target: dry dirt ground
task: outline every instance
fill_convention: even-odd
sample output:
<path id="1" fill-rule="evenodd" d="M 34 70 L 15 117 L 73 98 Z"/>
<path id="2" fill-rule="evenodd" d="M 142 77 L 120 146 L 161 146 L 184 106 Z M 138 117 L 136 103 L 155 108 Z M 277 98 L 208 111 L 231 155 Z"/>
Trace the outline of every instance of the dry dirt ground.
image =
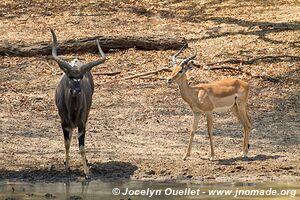
<path id="1" fill-rule="evenodd" d="M 300 2 L 296 0 L 264 1 L 217 0 L 124 1 L 81 1 L 65 0 L 52 3 L 40 0 L 23 1 L 1 0 L 0 5 L 0 42 L 26 44 L 41 41 L 51 41 L 51 36 L 48 28 L 52 27 L 56 31 L 59 41 L 97 35 L 151 35 L 160 34 L 186 37 L 190 44 L 194 43 L 198 51 L 197 67 L 188 74 L 190 84 L 204 83 L 229 77 L 235 77 L 248 81 L 251 86 L 249 106 L 253 124 L 250 141 L 251 145 L 248 161 L 241 158 L 242 142 L 242 127 L 231 113 L 216 113 L 213 132 L 215 145 L 216 161 L 209 161 L 209 148 L 205 115 L 201 118 L 198 130 L 194 140 L 192 154 L 186 162 L 181 159 L 187 147 L 192 114 L 185 102 L 181 99 L 177 85 L 168 85 L 164 79 L 169 73 L 163 73 L 140 79 L 125 80 L 121 78 L 139 73 L 160 68 L 169 64 L 169 57 L 175 51 L 140 51 L 133 49 L 108 51 L 106 63 L 93 69 L 95 85 L 95 89 L 86 138 L 86 148 L 93 179 L 109 180 L 114 179 L 126 179 L 183 181 L 192 179 L 194 181 L 224 181 L 228 180 L 245 181 L 284 179 L 300 180 L 300 138 Z M 64 143 L 58 115 L 54 103 L 54 91 L 62 73 L 50 56 L 30 57 L 14 57 L 2 55 L 0 59 L 1 84 L 0 109 L 0 179 L 47 181 L 79 180 L 83 178 L 76 134 L 74 134 L 71 149 L 71 175 L 64 174 Z M 65 59 L 70 60 L 76 56 L 86 62 L 98 58 L 97 54 L 84 54 L 80 55 L 62 55 Z M 121 72 L 112 76 L 97 75 L 98 72 Z M 241 70 L 222 69 L 210 70 L 215 67 L 230 67 Z M 189 55 L 192 51 L 188 49 L 183 55 Z"/>

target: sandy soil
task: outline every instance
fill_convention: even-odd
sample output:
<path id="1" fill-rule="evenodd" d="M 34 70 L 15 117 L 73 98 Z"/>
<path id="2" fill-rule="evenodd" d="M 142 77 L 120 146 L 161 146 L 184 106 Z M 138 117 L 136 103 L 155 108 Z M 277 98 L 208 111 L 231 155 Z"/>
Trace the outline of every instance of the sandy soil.
<path id="1" fill-rule="evenodd" d="M 181 98 L 176 85 L 168 86 L 163 78 L 169 74 L 163 73 L 142 79 L 123 80 L 122 78 L 138 73 L 157 69 L 168 64 L 170 55 L 175 51 L 138 51 L 134 49 L 107 52 L 108 59 L 106 63 L 93 69 L 95 85 L 95 89 L 86 138 L 86 148 L 93 179 L 109 180 L 114 179 L 126 179 L 184 181 L 188 180 L 197 181 L 254 181 L 259 180 L 268 181 L 276 179 L 300 179 L 300 138 L 300 37 L 300 1 L 285 0 L 276 1 L 204 0 L 199 3 L 195 0 L 185 1 L 172 0 L 168 1 L 92 1 L 84 3 L 68 0 L 53 4 L 39 0 L 23 1 L 4 0 L 0 2 L 0 41 L 8 43 L 30 43 L 40 41 L 50 41 L 49 27 L 55 28 L 59 40 L 100 35 L 159 34 L 184 36 L 198 48 L 197 67 L 188 74 L 190 84 L 214 81 L 228 77 L 236 77 L 248 81 L 251 86 L 249 106 L 253 124 L 250 141 L 251 147 L 248 160 L 241 159 L 242 141 L 242 127 L 231 113 L 216 113 L 213 131 L 216 155 L 216 161 L 209 161 L 209 143 L 206 130 L 206 121 L 204 114 L 200 121 L 199 129 L 195 137 L 191 157 L 186 161 L 182 160 L 188 142 L 192 113 Z M 64 174 L 64 143 L 58 115 L 54 103 L 54 91 L 62 73 L 51 57 L 16 57 L 0 56 L 1 83 L 0 110 L 0 179 L 47 181 L 79 180 L 84 178 L 75 133 L 71 147 L 71 175 Z M 95 60 L 98 55 L 84 55 L 63 55 L 65 59 L 70 60 L 77 56 L 83 61 Z M 242 70 L 208 70 L 215 66 L 239 68 Z M 96 73 L 121 71 L 115 76 L 101 76 Z M 192 51 L 188 50 L 183 55 L 188 55 Z"/>

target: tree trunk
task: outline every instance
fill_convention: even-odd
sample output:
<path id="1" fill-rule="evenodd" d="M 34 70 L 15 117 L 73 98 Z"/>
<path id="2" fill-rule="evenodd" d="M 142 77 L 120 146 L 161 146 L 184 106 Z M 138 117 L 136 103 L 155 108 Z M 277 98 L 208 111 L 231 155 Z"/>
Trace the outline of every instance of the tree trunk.
<path id="1" fill-rule="evenodd" d="M 74 40 L 63 41 L 59 42 L 58 49 L 59 54 L 92 52 L 93 53 L 97 52 L 97 46 L 95 40 L 98 39 L 102 48 L 106 52 L 111 49 L 124 49 L 135 48 L 141 50 L 159 50 L 180 49 L 186 42 L 185 38 L 179 37 L 170 37 L 159 35 L 151 35 L 149 36 L 138 37 L 136 36 L 101 36 L 85 38 Z M 48 42 L 41 42 L 30 44 L 23 45 L 19 44 L 10 44 L 6 42 L 0 42 L 0 55 L 26 56 L 51 55 L 51 41 Z"/>

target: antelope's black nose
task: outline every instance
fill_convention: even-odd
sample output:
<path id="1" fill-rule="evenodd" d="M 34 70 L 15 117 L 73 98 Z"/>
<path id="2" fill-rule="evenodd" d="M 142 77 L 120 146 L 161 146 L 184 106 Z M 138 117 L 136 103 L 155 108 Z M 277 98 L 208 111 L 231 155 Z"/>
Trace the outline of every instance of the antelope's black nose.
<path id="1" fill-rule="evenodd" d="M 169 84 L 173 83 L 172 82 L 172 79 L 168 79 L 167 82 Z"/>
<path id="2" fill-rule="evenodd" d="M 80 94 L 81 90 L 80 88 L 74 88 L 76 89 L 72 89 L 71 92 L 72 95 L 75 96 L 79 94 Z"/>

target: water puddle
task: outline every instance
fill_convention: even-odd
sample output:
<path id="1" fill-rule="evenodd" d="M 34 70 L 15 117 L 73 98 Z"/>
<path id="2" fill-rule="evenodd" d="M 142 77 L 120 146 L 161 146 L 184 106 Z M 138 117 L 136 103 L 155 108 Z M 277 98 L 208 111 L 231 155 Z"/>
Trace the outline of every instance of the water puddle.
<path id="1" fill-rule="evenodd" d="M 257 183 L 205 183 L 201 184 L 187 183 L 167 183 L 149 182 L 135 181 L 113 182 L 92 181 L 90 182 L 40 183 L 20 182 L 2 182 L 0 184 L 0 199 L 14 200 L 23 199 L 70 199 L 74 200 L 81 199 L 94 199 L 109 200 L 113 199 L 120 200 L 137 200 L 152 199 L 156 200 L 175 199 L 216 199 L 220 200 L 239 199 L 263 199 L 267 198 L 272 199 L 300 199 L 300 182 L 279 182 Z"/>

